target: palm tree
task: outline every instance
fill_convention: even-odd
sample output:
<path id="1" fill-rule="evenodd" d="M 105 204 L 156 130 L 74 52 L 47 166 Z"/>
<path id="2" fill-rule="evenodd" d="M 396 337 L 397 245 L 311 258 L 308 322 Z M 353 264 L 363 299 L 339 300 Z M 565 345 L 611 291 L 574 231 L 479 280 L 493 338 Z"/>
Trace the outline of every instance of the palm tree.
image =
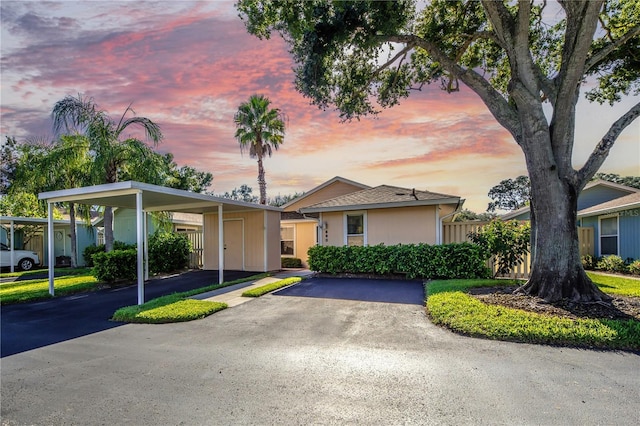
<path id="1" fill-rule="evenodd" d="M 270 100 L 263 95 L 252 95 L 247 102 L 241 104 L 234 117 L 236 128 L 235 136 L 239 143 L 243 153 L 248 148 L 250 158 L 257 158 L 258 166 L 258 181 L 260 192 L 260 204 L 267 204 L 265 172 L 262 161 L 265 155 L 271 156 L 273 151 L 278 149 L 279 145 L 283 143 L 285 130 L 285 115 L 278 109 L 269 109 Z"/>
<path id="2" fill-rule="evenodd" d="M 147 138 L 156 146 L 162 139 L 162 134 L 159 126 L 148 118 L 135 116 L 127 118 L 128 113 L 135 114 L 130 104 L 125 110 L 118 122 L 113 121 L 105 112 L 99 109 L 92 98 L 87 98 L 80 95 L 76 97 L 68 96 L 55 104 L 52 113 L 54 131 L 58 133 L 62 130 L 69 132 L 82 132 L 89 141 L 93 162 L 90 173 L 94 184 L 114 183 L 118 181 L 120 174 L 127 173 L 130 178 L 137 179 L 150 183 L 151 177 L 158 170 L 153 167 L 135 167 L 134 164 L 144 163 L 156 157 L 150 147 L 138 139 L 130 138 L 121 141 L 120 137 L 123 131 L 131 126 L 138 126 L 143 129 Z M 104 215 L 105 237 L 105 250 L 110 251 L 113 245 L 113 231 L 112 227 L 113 219 L 111 207 L 105 206 Z"/>
<path id="3" fill-rule="evenodd" d="M 37 174 L 46 180 L 46 190 L 55 190 L 79 187 L 91 184 L 90 177 L 86 172 L 91 166 L 92 160 L 90 156 L 88 139 L 80 135 L 63 135 L 52 147 L 49 152 L 38 160 Z M 76 213 L 76 205 L 70 201 L 67 205 L 70 217 L 71 267 L 76 269 L 77 263 Z M 88 223 L 89 219 L 88 210 L 84 209 L 83 215 Z"/>

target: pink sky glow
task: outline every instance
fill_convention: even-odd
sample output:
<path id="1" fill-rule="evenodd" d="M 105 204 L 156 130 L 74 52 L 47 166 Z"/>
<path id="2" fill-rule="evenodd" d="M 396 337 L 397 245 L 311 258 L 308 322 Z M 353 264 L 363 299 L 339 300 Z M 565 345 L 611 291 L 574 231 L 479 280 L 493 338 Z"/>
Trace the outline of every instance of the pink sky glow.
<path id="1" fill-rule="evenodd" d="M 385 184 L 458 195 L 466 199 L 465 207 L 478 212 L 486 210 L 489 189 L 504 179 L 526 174 L 523 155 L 511 137 L 495 120 L 477 96 L 467 88 L 449 96 L 435 85 L 414 93 L 399 106 L 383 111 L 379 116 L 341 124 L 337 111 L 321 111 L 296 92 L 293 83 L 293 63 L 282 40 L 277 36 L 264 42 L 248 34 L 230 1 L 147 2 L 143 1 L 83 2 L 77 1 L 39 2 L 2 0 L 2 9 L 1 140 L 13 135 L 20 140 L 50 140 L 52 136 L 50 114 L 54 103 L 67 95 L 88 95 L 115 119 L 130 103 L 137 114 L 159 123 L 165 136 L 157 151 L 174 153 L 177 163 L 212 172 L 215 178 L 210 190 L 220 194 L 246 183 L 258 193 L 256 161 L 241 155 L 234 134 L 233 116 L 239 104 L 255 93 L 264 94 L 289 117 L 284 146 L 265 162 L 269 196 L 305 191 L 337 175 L 373 186 Z M 637 101 L 627 98 L 614 107 L 579 102 L 574 166 L 579 167 L 614 120 Z M 636 120 L 620 137 L 601 171 L 626 175 L 640 175 L 640 120 Z"/>

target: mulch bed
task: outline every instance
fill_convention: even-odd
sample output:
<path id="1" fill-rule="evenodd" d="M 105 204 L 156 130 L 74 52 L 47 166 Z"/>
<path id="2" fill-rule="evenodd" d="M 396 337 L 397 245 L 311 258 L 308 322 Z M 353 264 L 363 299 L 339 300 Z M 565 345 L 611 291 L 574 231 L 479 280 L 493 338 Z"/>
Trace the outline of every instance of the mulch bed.
<path id="1" fill-rule="evenodd" d="M 640 322 L 640 298 L 619 296 L 613 295 L 614 299 L 609 303 L 577 303 L 567 300 L 551 303 L 546 302 L 538 297 L 517 294 L 513 294 L 517 287 L 505 287 L 487 287 L 470 289 L 468 293 L 479 300 L 487 304 L 503 306 L 546 315 L 574 319 L 582 318 L 605 319 L 634 319 Z"/>

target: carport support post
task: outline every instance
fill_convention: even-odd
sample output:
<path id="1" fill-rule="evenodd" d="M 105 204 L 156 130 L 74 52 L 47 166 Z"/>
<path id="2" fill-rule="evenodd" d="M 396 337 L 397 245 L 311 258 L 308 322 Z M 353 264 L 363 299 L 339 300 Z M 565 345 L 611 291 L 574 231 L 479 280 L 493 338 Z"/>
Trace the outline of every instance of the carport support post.
<path id="1" fill-rule="evenodd" d="M 54 256 L 54 235 L 53 212 L 53 205 L 50 201 L 48 204 L 48 265 L 49 290 L 49 294 L 54 297 L 54 263 L 55 265 Z"/>
<path id="2" fill-rule="evenodd" d="M 143 221 L 142 200 L 142 192 L 136 192 L 136 213 L 137 235 L 137 272 L 138 294 L 138 305 L 144 304 L 144 269 L 143 265 L 144 257 Z"/>
<path id="3" fill-rule="evenodd" d="M 14 233 L 15 235 L 14 228 L 15 224 L 13 220 L 11 220 L 10 223 L 10 248 L 9 246 L 10 252 L 10 272 L 15 272 L 15 252 Z"/>
<path id="4" fill-rule="evenodd" d="M 218 224 L 219 246 L 218 250 L 219 256 L 218 263 L 219 269 L 218 267 L 219 275 L 219 284 L 222 284 L 224 281 L 224 248 L 225 250 L 224 243 L 224 239 L 223 216 L 223 207 L 221 203 L 218 207 Z"/>

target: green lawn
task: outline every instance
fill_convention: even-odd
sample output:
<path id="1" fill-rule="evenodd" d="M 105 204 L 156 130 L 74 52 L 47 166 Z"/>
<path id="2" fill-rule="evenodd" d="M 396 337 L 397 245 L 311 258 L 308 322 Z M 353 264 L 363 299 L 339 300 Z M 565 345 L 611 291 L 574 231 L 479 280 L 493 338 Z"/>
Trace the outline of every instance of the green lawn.
<path id="1" fill-rule="evenodd" d="M 425 289 L 427 296 L 427 311 L 433 322 L 463 334 L 491 339 L 543 344 L 596 348 L 630 350 L 640 350 L 640 321 L 633 320 L 575 319 L 558 318 L 520 310 L 485 304 L 465 292 L 471 287 L 490 287 L 504 285 L 513 285 L 514 281 L 494 280 L 443 280 L 428 283 Z M 612 287 L 619 294 L 634 295 L 640 287 L 640 281 L 613 277 L 604 284 L 599 275 L 595 279 L 604 291 L 609 292 Z"/>
<path id="2" fill-rule="evenodd" d="M 284 287 L 300 282 L 302 279 L 299 277 L 291 277 L 287 278 L 246 291 L 242 293 L 242 297 L 259 297 L 263 295 Z"/>
<path id="3" fill-rule="evenodd" d="M 621 276 L 614 276 L 604 275 L 592 272 L 587 272 L 587 274 L 596 285 L 604 292 L 612 295 L 616 295 L 636 297 L 640 297 L 640 279 L 628 278 Z"/>
<path id="4" fill-rule="evenodd" d="M 215 284 L 186 292 L 176 293 L 151 300 L 141 305 L 134 305 L 121 308 L 114 313 L 112 319 L 116 321 L 139 323 L 151 323 L 149 324 L 180 322 L 203 318 L 228 307 L 223 303 L 189 299 L 189 297 L 247 281 L 255 281 L 269 276 L 268 272 L 249 277 L 227 282 L 220 284 Z"/>
<path id="5" fill-rule="evenodd" d="M 6 304 L 33 301 L 50 298 L 48 278 L 30 279 L 0 284 L 0 304 Z M 95 277 L 86 273 L 86 269 L 83 273 L 77 271 L 69 270 L 74 271 L 67 275 L 58 276 L 54 278 L 54 288 L 56 296 L 61 296 L 81 292 L 89 291 L 95 289 L 98 283 Z M 21 273 L 25 276 L 33 275 L 33 273 Z M 58 273 L 65 273 L 68 271 L 65 270 Z"/>

